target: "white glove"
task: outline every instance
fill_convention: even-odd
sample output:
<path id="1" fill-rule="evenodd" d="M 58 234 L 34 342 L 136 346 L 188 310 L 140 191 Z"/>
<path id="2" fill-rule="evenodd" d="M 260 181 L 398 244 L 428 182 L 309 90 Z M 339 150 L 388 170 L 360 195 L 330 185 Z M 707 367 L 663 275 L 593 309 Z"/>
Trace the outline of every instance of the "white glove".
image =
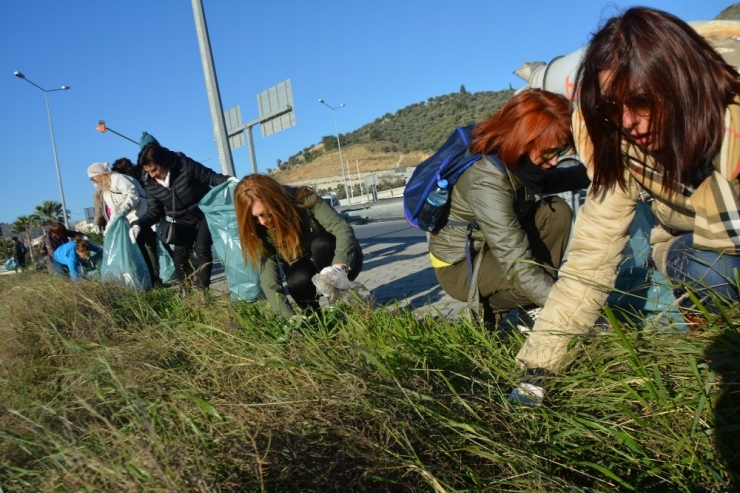
<path id="1" fill-rule="evenodd" d="M 129 237 L 132 243 L 132 244 L 136 244 L 136 241 L 141 229 L 139 225 L 134 225 L 130 228 L 129 233 Z"/>
<path id="2" fill-rule="evenodd" d="M 239 183 L 240 180 L 238 178 L 231 176 L 230 176 L 227 181 L 230 182 Z"/>
<path id="3" fill-rule="evenodd" d="M 100 234 L 101 232 L 101 228 L 98 224 L 94 225 L 92 229 L 95 234 Z"/>

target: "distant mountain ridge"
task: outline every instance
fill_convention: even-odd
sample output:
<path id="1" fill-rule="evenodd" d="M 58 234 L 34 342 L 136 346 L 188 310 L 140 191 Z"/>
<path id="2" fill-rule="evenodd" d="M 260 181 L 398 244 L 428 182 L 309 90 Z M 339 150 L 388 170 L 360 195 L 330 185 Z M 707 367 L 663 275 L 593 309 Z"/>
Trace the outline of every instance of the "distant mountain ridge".
<path id="1" fill-rule="evenodd" d="M 394 114 L 388 113 L 354 131 L 340 135 L 343 158 L 353 174 L 358 169 L 363 173 L 402 167 L 414 166 L 435 151 L 446 139 L 455 127 L 479 122 L 496 113 L 514 93 L 513 89 L 469 93 L 462 85 L 459 92 L 430 98 L 426 101 L 415 103 L 398 110 Z M 338 162 L 336 135 L 323 136 L 321 143 L 306 148 L 284 161 L 278 161 L 277 168 L 267 170 L 274 177 L 283 183 L 303 182 L 342 174 Z"/>

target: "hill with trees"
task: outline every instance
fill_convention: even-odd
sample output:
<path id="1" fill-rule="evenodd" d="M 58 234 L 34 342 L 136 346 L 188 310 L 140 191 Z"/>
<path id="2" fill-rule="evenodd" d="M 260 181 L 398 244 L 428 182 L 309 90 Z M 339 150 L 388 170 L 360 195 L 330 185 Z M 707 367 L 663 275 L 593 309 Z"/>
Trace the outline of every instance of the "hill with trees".
<path id="1" fill-rule="evenodd" d="M 513 89 L 498 91 L 468 92 L 462 85 L 459 92 L 434 97 L 405 107 L 393 113 L 387 113 L 351 132 L 339 135 L 344 161 L 348 163 L 352 171 L 361 165 L 363 173 L 406 166 L 414 166 L 435 151 L 445 140 L 455 127 L 479 122 L 497 112 L 514 93 Z M 312 180 L 340 174 L 337 164 L 337 141 L 335 135 L 326 135 L 320 142 L 289 157 L 286 161 L 278 160 L 276 168 L 267 170 L 270 174 L 283 183 Z"/>

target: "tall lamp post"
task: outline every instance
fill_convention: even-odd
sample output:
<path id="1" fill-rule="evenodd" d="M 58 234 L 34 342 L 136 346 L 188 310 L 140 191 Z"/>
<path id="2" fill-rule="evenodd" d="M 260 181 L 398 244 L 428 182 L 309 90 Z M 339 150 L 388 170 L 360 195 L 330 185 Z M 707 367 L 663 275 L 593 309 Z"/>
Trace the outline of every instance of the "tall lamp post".
<path id="1" fill-rule="evenodd" d="M 16 70 L 13 75 L 26 81 L 34 86 L 44 92 L 48 119 L 50 129 L 52 146 L 61 200 L 65 227 L 69 229 L 66 204 L 64 194 L 60 170 L 56 148 L 53 128 L 48 97 L 49 92 L 65 90 L 71 89 L 70 87 L 65 85 L 55 89 L 45 89 L 30 80 L 22 73 Z"/>
<path id="2" fill-rule="evenodd" d="M 345 193 L 348 199 L 349 205 L 352 205 L 352 199 L 351 199 L 344 167 L 340 141 L 336 117 L 336 110 L 341 108 L 345 106 L 344 102 L 337 107 L 333 107 L 327 104 L 323 99 L 319 99 L 318 102 L 326 106 L 332 110 L 333 119 L 335 127 L 335 131 L 337 142 L 340 161 L 342 172 L 343 180 L 345 188 Z"/>

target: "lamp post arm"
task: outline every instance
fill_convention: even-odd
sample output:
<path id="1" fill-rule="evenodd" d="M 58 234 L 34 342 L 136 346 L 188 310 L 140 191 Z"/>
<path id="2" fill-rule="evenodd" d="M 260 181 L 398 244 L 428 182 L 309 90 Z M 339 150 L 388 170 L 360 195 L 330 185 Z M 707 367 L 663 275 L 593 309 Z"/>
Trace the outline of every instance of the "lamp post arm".
<path id="1" fill-rule="evenodd" d="M 140 143 L 118 132 L 107 127 L 106 126 L 105 130 L 113 133 L 137 145 Z"/>

